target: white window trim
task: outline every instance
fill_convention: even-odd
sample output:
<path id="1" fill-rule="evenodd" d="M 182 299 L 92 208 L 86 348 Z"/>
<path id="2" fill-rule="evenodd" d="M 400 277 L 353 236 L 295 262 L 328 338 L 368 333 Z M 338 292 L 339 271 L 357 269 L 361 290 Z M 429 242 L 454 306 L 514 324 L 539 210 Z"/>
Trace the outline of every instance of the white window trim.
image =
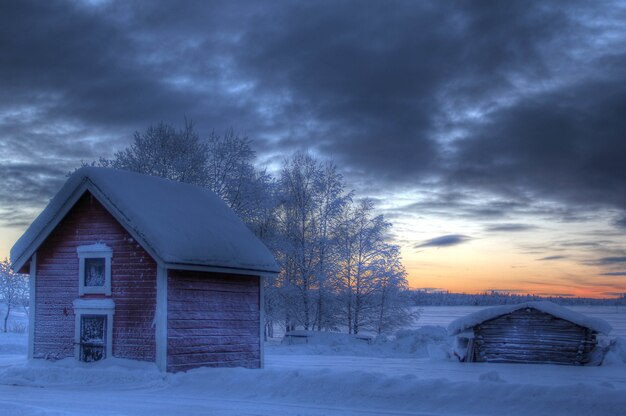
<path id="1" fill-rule="evenodd" d="M 77 246 L 77 252 L 79 259 L 79 295 L 81 296 L 87 294 L 103 294 L 109 296 L 111 295 L 111 269 L 112 249 L 104 244 L 94 244 L 90 245 Z M 89 258 L 105 258 L 105 284 L 101 287 L 85 286 L 84 278 L 85 266 L 85 259 Z"/>
<path id="2" fill-rule="evenodd" d="M 113 317 L 115 313 L 115 304 L 112 299 L 77 299 L 73 301 L 73 306 L 75 317 L 75 350 L 74 355 L 77 360 L 80 360 L 80 341 L 81 321 L 82 315 L 107 315 L 106 341 L 106 350 L 105 359 L 114 356 L 112 355 L 113 327 Z"/>

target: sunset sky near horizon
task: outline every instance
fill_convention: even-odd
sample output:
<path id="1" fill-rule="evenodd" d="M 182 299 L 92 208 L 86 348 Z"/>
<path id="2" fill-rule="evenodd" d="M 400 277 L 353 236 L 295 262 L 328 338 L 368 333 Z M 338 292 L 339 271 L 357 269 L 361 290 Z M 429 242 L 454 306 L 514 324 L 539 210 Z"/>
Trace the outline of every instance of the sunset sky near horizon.
<path id="1" fill-rule="evenodd" d="M 411 287 L 473 293 L 491 290 L 547 295 L 611 297 L 626 291 L 626 2 L 430 1 L 207 2 L 137 1 L 3 1 L 0 5 L 0 233 L 0 258 L 7 256 L 12 245 L 65 181 L 67 173 L 86 161 L 109 156 L 131 143 L 133 132 L 162 121 L 181 126 L 186 118 L 192 120 L 202 136 L 232 128 L 251 139 L 260 165 L 274 171 L 284 157 L 303 149 L 337 164 L 357 196 L 373 198 L 379 211 L 394 223 L 393 240 L 400 245 Z"/>

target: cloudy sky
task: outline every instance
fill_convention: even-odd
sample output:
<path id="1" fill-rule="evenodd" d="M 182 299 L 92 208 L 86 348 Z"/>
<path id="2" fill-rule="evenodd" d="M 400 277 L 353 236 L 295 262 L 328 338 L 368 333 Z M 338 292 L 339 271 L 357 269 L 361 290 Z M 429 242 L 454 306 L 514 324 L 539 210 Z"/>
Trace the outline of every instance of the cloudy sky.
<path id="1" fill-rule="evenodd" d="M 302 148 L 336 162 L 357 194 L 370 196 L 395 225 L 394 237 L 401 246 L 412 286 L 464 291 L 503 290 L 548 294 L 607 296 L 626 291 L 626 8 L 625 2 L 432 1 L 199 2 L 163 1 L 15 1 L 0 3 L 0 217 L 0 257 L 8 256 L 9 248 L 64 181 L 66 173 L 85 161 L 106 157 L 130 143 L 133 131 L 161 121 L 181 125 L 185 117 L 193 119 L 202 135 L 232 127 L 252 139 L 261 164 L 271 167 L 292 152 Z"/>

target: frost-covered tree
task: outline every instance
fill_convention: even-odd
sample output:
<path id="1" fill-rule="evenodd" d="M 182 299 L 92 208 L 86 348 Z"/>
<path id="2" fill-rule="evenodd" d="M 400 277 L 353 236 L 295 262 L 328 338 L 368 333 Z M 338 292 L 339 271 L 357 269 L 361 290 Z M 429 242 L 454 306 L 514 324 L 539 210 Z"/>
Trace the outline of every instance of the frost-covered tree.
<path id="1" fill-rule="evenodd" d="M 209 147 L 206 142 L 202 141 L 194 130 L 192 122 L 186 122 L 182 129 L 177 129 L 169 124 L 161 123 L 155 126 L 150 126 L 143 132 L 135 132 L 132 144 L 128 147 L 116 153 L 112 159 L 100 159 L 99 165 L 138 172 L 182 182 L 192 183 L 198 185 L 206 185 L 208 180 L 207 160 Z"/>
<path id="2" fill-rule="evenodd" d="M 352 203 L 352 193 L 346 193 L 343 179 L 335 165 L 318 161 L 309 154 L 301 152 L 286 160 L 277 183 L 279 202 L 276 212 L 278 243 L 274 249 L 282 269 L 273 292 L 280 306 L 272 311 L 283 310 L 288 331 L 297 326 L 307 329 L 336 329 L 346 324 L 350 333 L 356 333 L 365 328 L 382 332 L 404 324 L 409 318 L 405 298 L 399 295 L 407 288 L 405 271 L 401 264 L 398 247 L 388 244 L 387 232 L 391 225 L 383 216 L 374 214 L 373 203 L 368 199 Z"/>
<path id="3" fill-rule="evenodd" d="M 372 328 L 379 334 L 392 331 L 410 324 L 420 316 L 417 313 L 408 290 L 408 283 L 406 279 L 407 273 L 402 263 L 398 246 L 389 244 L 384 253 L 376 263 L 375 267 L 376 281 L 376 285 L 374 301 L 374 307 L 372 310 Z"/>
<path id="4" fill-rule="evenodd" d="M 241 137 L 235 134 L 233 130 L 229 128 L 222 137 L 213 131 L 207 141 L 207 151 L 206 170 L 207 174 L 206 185 L 225 201 L 259 237 L 263 238 L 272 224 L 273 213 L 275 206 L 275 186 L 271 177 L 263 170 L 257 169 L 254 164 L 257 155 L 252 149 L 250 140 L 246 137 Z"/>
<path id="5" fill-rule="evenodd" d="M 6 334 L 8 326 L 7 325 L 11 310 L 21 305 L 24 305 L 28 297 L 28 282 L 26 276 L 22 274 L 16 273 L 11 269 L 9 259 L 4 259 L 0 264 L 0 302 L 6 306 L 6 313 L 3 320 L 3 330 Z"/>
<path id="6" fill-rule="evenodd" d="M 310 155 L 302 152 L 295 155 L 285 163 L 280 175 L 279 184 L 279 206 L 277 210 L 277 215 L 282 243 L 278 249 L 279 258 L 283 269 L 281 274 L 282 294 L 285 304 L 287 313 L 286 318 L 288 327 L 292 326 L 291 320 L 294 320 L 308 330 L 312 324 L 312 297 L 311 292 L 314 286 L 317 263 L 315 241 L 317 228 L 315 212 L 316 208 L 316 188 L 321 172 L 320 164 Z"/>
<path id="7" fill-rule="evenodd" d="M 320 162 L 307 153 L 299 152 L 286 161 L 278 181 L 279 203 L 276 210 L 280 240 L 280 244 L 276 246 L 276 252 L 283 268 L 279 281 L 281 297 L 284 301 L 289 327 L 295 322 L 306 329 L 326 329 L 335 327 L 333 304 L 335 300 L 329 282 L 335 268 L 335 231 L 342 209 L 350 195 L 345 195 L 343 179 L 334 164 Z"/>
<path id="8" fill-rule="evenodd" d="M 337 326 L 336 299 L 332 294 L 332 279 L 337 270 L 337 237 L 336 232 L 341 218 L 341 214 L 346 205 L 350 201 L 352 194 L 345 194 L 343 179 L 336 166 L 332 163 L 325 163 L 320 171 L 317 181 L 315 197 L 315 204 L 317 220 L 317 230 L 314 243 L 317 254 L 317 263 L 315 271 L 315 279 L 317 284 L 315 324 L 318 330 L 334 328 Z"/>
<path id="9" fill-rule="evenodd" d="M 391 327 L 390 320 L 402 317 L 402 322 L 398 322 L 399 326 L 409 319 L 400 312 L 409 310 L 399 303 L 404 301 L 397 294 L 407 288 L 406 273 L 400 261 L 399 251 L 397 247 L 389 244 L 387 234 L 391 224 L 381 215 L 375 215 L 372 200 L 365 199 L 349 205 L 344 211 L 341 225 L 337 231 L 338 239 L 338 266 L 335 283 L 336 289 L 341 301 L 343 320 L 350 333 L 356 333 L 365 328 L 375 329 L 380 332 Z"/>

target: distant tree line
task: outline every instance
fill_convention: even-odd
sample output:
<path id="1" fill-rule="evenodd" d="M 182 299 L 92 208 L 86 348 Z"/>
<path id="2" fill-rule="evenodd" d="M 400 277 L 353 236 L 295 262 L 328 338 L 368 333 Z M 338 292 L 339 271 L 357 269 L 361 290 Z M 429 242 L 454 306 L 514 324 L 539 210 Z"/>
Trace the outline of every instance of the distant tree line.
<path id="1" fill-rule="evenodd" d="M 271 337 L 274 324 L 279 323 L 287 330 L 298 328 L 309 330 L 344 330 L 354 334 L 367 330 L 382 333 L 404 326 L 416 317 L 409 295 L 405 269 L 401 261 L 399 247 L 389 241 L 390 224 L 383 216 L 376 213 L 373 202 L 346 189 L 346 184 L 336 165 L 319 159 L 306 152 L 299 152 L 285 158 L 276 176 L 256 167 L 256 157 L 248 138 L 239 136 L 230 129 L 220 136 L 214 132 L 204 139 L 199 136 L 189 121 L 180 129 L 163 123 L 135 133 L 133 142 L 110 159 L 101 159 L 91 165 L 129 170 L 193 184 L 209 188 L 222 198 L 272 251 L 282 270 L 276 279 L 265 281 L 265 301 L 266 333 Z"/>
<path id="2" fill-rule="evenodd" d="M 575 297 L 543 296 L 525 294 L 505 293 L 493 291 L 477 294 L 453 293 L 445 291 L 410 290 L 410 297 L 416 306 L 487 306 L 513 304 L 526 302 L 547 300 L 558 304 L 565 305 L 615 306 L 626 305 L 626 293 L 617 298 L 604 299 Z"/>

